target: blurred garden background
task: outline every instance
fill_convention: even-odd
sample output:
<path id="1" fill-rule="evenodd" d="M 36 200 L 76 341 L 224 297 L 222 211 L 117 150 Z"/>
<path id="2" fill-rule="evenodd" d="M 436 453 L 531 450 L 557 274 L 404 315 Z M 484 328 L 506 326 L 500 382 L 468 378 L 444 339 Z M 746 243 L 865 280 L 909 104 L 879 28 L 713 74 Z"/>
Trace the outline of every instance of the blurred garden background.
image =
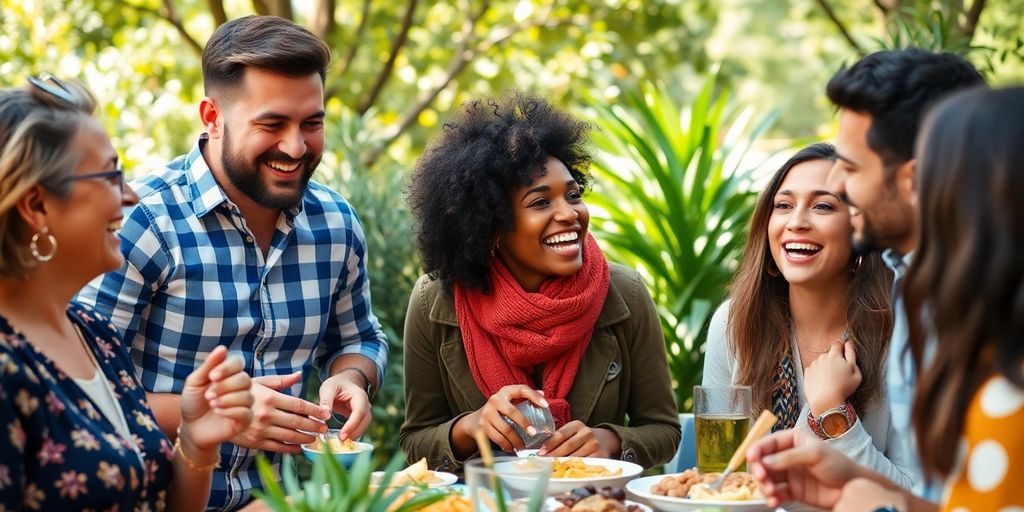
<path id="1" fill-rule="evenodd" d="M 409 292 L 420 271 L 410 241 L 412 227 L 403 200 L 405 178 L 429 138 L 464 100 L 518 88 L 542 95 L 595 123 L 596 184 L 586 197 L 595 217 L 591 226 L 612 259 L 640 269 L 659 307 L 681 412 L 689 410 L 692 386 L 700 381 L 704 331 L 736 265 L 758 181 L 792 146 L 833 136 L 833 112 L 823 95 L 825 81 L 840 67 L 873 50 L 914 45 L 966 54 L 994 84 L 1024 82 L 1024 0 L 346 0 L 0 0 L 0 86 L 23 85 L 27 75 L 45 72 L 84 80 L 100 98 L 100 115 L 133 176 L 148 173 L 190 148 L 201 129 L 197 114 L 202 92 L 200 52 L 211 32 L 224 21 L 251 13 L 280 15 L 307 26 L 331 45 L 334 57 L 327 79 L 327 147 L 318 177 L 352 201 L 364 222 L 369 242 L 374 309 L 390 337 L 392 351 L 388 378 L 375 402 L 371 438 L 384 459 L 397 447 L 397 433 L 404 411 L 401 335 Z"/>

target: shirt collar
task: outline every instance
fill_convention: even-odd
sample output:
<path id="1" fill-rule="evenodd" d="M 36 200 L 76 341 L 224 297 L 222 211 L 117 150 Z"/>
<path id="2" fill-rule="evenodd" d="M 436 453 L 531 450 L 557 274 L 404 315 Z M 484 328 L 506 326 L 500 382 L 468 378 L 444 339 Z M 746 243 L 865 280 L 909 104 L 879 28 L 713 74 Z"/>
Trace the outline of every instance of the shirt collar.
<path id="1" fill-rule="evenodd" d="M 911 263 L 913 253 L 902 254 L 893 249 L 888 249 L 882 252 L 882 257 L 883 261 L 893 272 L 897 278 L 902 277 Z"/>
<path id="2" fill-rule="evenodd" d="M 203 133 L 190 151 L 185 157 L 184 168 L 192 200 L 191 204 L 198 217 L 204 216 L 223 204 L 234 212 L 238 213 L 238 208 L 227 196 L 216 180 L 202 152 L 209 139 L 208 133 Z M 299 206 L 283 211 L 289 219 L 294 219 L 302 211 L 303 201 L 299 201 Z"/>

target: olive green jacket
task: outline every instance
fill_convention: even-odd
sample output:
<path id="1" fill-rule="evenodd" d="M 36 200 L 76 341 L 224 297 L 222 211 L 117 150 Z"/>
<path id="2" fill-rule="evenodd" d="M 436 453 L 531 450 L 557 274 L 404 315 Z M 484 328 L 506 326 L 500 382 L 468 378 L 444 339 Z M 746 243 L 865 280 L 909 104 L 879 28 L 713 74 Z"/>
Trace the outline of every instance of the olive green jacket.
<path id="1" fill-rule="evenodd" d="M 637 272 L 612 263 L 609 290 L 589 344 L 568 397 L 572 418 L 582 420 L 587 426 L 611 429 L 621 438 L 621 458 L 648 468 L 668 461 L 676 452 L 681 435 L 660 323 L 652 301 Z M 411 295 L 404 331 L 404 362 L 406 401 L 406 418 L 400 432 L 400 445 L 412 462 L 426 456 L 429 467 L 452 471 L 463 465 L 452 452 L 449 434 L 457 419 L 482 407 L 488 399 L 480 391 L 471 375 L 453 302 L 443 295 L 440 281 L 419 278 Z"/>

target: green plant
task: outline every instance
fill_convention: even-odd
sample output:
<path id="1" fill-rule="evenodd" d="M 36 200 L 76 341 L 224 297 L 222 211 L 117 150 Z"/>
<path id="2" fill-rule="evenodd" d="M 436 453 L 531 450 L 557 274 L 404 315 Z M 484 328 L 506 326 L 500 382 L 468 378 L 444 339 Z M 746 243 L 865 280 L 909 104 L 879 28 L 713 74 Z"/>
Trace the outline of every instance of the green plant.
<path id="1" fill-rule="evenodd" d="M 688 108 L 681 108 L 663 88 L 646 82 L 635 88 L 624 88 L 617 103 L 591 98 L 587 101 L 596 113 L 594 173 L 598 184 L 587 199 L 593 210 L 592 222 L 611 259 L 637 268 L 645 279 L 656 304 L 662 324 L 679 408 L 686 411 L 692 407 L 692 386 L 700 382 L 706 326 L 715 307 L 723 297 L 746 238 L 746 229 L 754 201 L 749 170 L 738 168 L 753 141 L 775 121 L 774 112 L 747 131 L 753 117 L 750 109 L 736 109 L 726 91 L 719 91 L 716 76 L 710 76 Z"/>
<path id="2" fill-rule="evenodd" d="M 348 471 L 330 453 L 326 448 L 313 465 L 312 476 L 302 483 L 293 470 L 290 455 L 286 455 L 283 462 L 280 483 L 267 458 L 261 453 L 257 458 L 257 467 L 264 488 L 253 492 L 255 497 L 264 501 L 270 509 L 276 512 L 326 512 L 342 511 L 365 512 L 411 512 L 443 499 L 447 493 L 440 490 L 405 486 L 389 489 L 394 474 L 404 463 L 404 457 L 397 453 L 390 461 L 380 482 L 375 489 L 371 489 L 370 483 L 373 466 L 369 454 L 361 453 Z M 396 505 L 411 489 L 414 494 Z"/>

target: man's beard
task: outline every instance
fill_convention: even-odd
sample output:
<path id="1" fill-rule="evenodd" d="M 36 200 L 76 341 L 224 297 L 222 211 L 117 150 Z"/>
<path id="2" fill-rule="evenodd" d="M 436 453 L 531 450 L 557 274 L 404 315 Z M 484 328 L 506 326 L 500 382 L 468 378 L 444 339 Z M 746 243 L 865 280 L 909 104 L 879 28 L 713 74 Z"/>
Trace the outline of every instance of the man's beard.
<path id="1" fill-rule="evenodd" d="M 248 162 L 242 157 L 237 157 L 232 151 L 231 138 L 225 125 L 221 162 L 226 175 L 233 186 L 261 206 L 270 209 L 288 210 L 299 206 L 309 182 L 320 161 L 320 156 L 308 152 L 300 158 L 299 168 L 294 171 L 304 173 L 293 193 L 272 193 L 261 179 L 261 162 L 273 161 L 282 162 L 295 162 L 295 159 L 276 149 L 269 150 L 260 155 L 253 162 Z"/>

